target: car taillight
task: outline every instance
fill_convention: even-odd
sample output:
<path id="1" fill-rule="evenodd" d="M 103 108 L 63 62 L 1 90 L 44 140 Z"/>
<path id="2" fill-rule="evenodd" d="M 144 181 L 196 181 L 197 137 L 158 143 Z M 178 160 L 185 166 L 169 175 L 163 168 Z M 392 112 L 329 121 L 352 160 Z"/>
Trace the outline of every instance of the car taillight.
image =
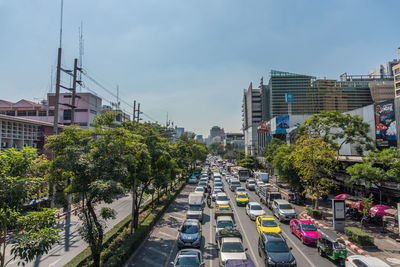
<path id="1" fill-rule="evenodd" d="M 347 257 L 345 260 L 348 261 L 349 261 Z"/>

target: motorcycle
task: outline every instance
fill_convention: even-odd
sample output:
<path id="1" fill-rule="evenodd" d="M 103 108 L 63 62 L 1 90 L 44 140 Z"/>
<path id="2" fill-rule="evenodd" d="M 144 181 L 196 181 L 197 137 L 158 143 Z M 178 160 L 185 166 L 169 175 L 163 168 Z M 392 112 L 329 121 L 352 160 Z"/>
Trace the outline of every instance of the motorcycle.
<path id="1" fill-rule="evenodd" d="M 208 196 L 207 201 L 207 205 L 210 209 L 211 207 L 211 198 L 212 197 Z"/>
<path id="2" fill-rule="evenodd" d="M 381 225 L 383 224 L 383 220 L 382 216 L 378 215 L 372 216 L 370 214 L 365 214 L 361 220 L 362 225 L 367 226 L 365 225 L 372 224 L 377 225 Z"/>

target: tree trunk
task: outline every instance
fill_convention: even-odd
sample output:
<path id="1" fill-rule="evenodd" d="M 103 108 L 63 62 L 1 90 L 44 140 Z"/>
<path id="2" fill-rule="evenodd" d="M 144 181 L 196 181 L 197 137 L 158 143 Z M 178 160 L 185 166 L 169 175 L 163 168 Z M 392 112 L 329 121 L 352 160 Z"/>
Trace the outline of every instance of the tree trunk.
<path id="1" fill-rule="evenodd" d="M 320 193 L 318 188 L 316 188 L 316 198 L 315 205 L 315 209 L 319 209 L 319 203 Z"/>
<path id="2" fill-rule="evenodd" d="M 100 267 L 100 256 L 102 248 L 103 234 L 103 230 L 102 226 L 98 220 L 97 216 L 94 210 L 94 209 L 89 201 L 88 200 L 86 205 L 91 216 L 94 224 L 97 230 L 98 236 L 97 235 L 97 240 L 93 239 L 93 244 L 90 244 L 93 259 L 95 267 Z"/>

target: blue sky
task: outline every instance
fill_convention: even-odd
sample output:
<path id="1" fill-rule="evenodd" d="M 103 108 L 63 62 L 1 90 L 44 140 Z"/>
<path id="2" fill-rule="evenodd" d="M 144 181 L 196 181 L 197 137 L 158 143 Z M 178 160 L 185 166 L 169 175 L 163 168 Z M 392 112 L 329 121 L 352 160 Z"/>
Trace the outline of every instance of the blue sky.
<path id="1" fill-rule="evenodd" d="M 63 66 L 72 67 L 73 58 L 78 56 L 78 27 L 83 23 L 85 49 L 83 64 L 88 73 L 110 89 L 114 89 L 119 85 L 121 97 L 128 102 L 139 101 L 144 112 L 152 118 L 164 122 L 167 110 L 171 119 L 177 124 L 197 133 L 207 135 L 213 125 L 223 126 L 226 131 L 239 131 L 241 127 L 241 104 L 243 91 L 251 81 L 258 86 L 261 75 L 267 81 L 271 69 L 307 74 L 319 77 L 336 78 L 343 73 L 364 74 L 379 64 L 398 57 L 396 48 L 400 46 L 399 21 L 400 0 L 375 1 L 347 0 L 340 1 L 306 0 L 147 0 L 138 1 L 126 0 L 64 0 L 63 52 Z M 59 14 L 60 0 L 0 0 L 0 79 L 1 99 L 16 101 L 22 98 L 33 100 L 42 99 L 50 89 L 50 74 L 56 63 L 59 32 Z M 103 103 L 108 105 L 108 100 L 115 101 L 114 97 L 88 81 L 85 83 L 104 98 Z"/>

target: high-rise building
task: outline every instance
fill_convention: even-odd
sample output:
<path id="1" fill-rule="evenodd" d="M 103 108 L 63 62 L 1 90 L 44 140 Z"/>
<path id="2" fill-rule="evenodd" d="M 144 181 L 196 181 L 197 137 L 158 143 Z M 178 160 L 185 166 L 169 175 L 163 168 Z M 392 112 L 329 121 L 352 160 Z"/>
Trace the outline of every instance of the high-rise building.
<path id="1" fill-rule="evenodd" d="M 178 138 L 178 139 L 184 134 L 185 130 L 183 127 L 177 127 L 175 128 L 176 134 L 176 138 Z"/>
<path id="2" fill-rule="evenodd" d="M 252 84 L 251 82 L 247 90 L 244 90 L 242 108 L 242 127 L 245 137 L 245 153 L 248 155 L 255 155 L 259 153 L 257 146 L 258 141 L 257 138 L 257 129 L 258 125 L 261 121 L 262 117 L 261 90 L 252 88 Z"/>
<path id="3" fill-rule="evenodd" d="M 375 68 L 371 70 L 368 72 L 368 76 L 373 76 L 371 77 L 383 79 L 388 77 L 392 77 L 393 75 L 393 66 L 398 64 L 399 63 L 395 58 L 395 60 L 387 62 L 384 63 L 379 65 Z"/>
<path id="4" fill-rule="evenodd" d="M 398 61 L 399 63 L 393 66 L 392 69 L 394 78 L 394 82 L 395 96 L 396 98 L 400 97 L 400 62 Z M 400 57 L 400 48 L 398 48 L 398 49 L 399 59 Z"/>
<path id="5" fill-rule="evenodd" d="M 221 137 L 221 128 L 218 126 L 213 126 L 210 130 L 210 136 L 211 140 L 218 136 L 219 137 Z"/>

